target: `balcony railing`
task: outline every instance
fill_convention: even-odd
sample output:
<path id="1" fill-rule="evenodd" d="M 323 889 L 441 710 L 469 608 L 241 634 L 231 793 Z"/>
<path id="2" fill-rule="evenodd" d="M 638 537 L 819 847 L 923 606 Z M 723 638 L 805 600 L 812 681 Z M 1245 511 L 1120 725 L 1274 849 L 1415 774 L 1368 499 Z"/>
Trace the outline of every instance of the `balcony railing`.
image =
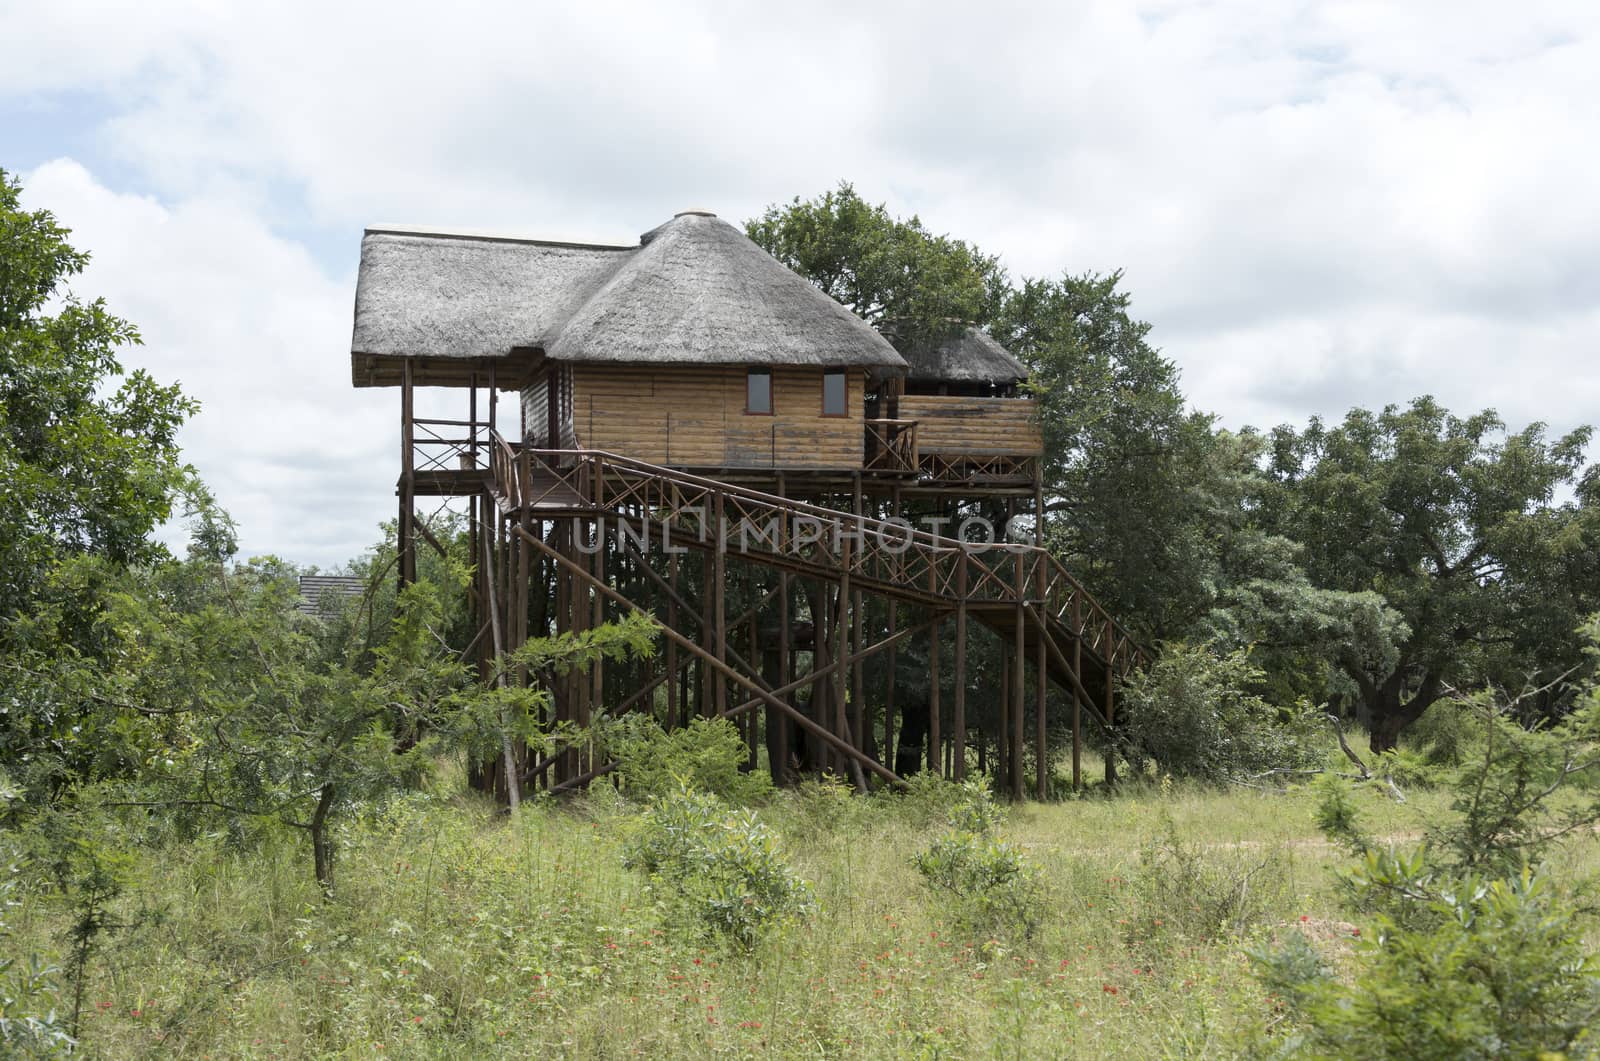
<path id="1" fill-rule="evenodd" d="M 882 470 L 900 472 L 911 472 L 917 469 L 916 421 L 899 419 L 866 419 L 865 424 L 865 468 L 869 470 Z"/>

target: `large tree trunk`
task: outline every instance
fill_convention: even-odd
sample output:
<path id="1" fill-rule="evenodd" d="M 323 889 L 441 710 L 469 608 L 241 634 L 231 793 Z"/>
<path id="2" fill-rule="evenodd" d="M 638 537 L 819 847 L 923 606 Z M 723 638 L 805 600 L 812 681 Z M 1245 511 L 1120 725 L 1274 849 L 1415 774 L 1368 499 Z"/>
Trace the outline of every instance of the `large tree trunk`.
<path id="1" fill-rule="evenodd" d="M 1401 692 L 1403 679 L 1398 671 L 1380 686 L 1363 685 L 1363 699 L 1368 709 L 1370 744 L 1375 753 L 1395 751 L 1400 734 L 1442 696 L 1443 684 L 1434 671 L 1427 671 L 1410 699 L 1402 699 Z"/>

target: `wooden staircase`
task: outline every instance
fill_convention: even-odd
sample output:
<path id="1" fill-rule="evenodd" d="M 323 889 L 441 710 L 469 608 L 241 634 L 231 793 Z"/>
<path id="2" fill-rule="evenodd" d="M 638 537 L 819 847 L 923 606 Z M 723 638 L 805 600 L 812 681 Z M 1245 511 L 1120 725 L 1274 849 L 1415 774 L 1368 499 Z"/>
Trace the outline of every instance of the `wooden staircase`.
<path id="1" fill-rule="evenodd" d="M 882 520 L 831 509 L 596 450 L 538 450 L 513 446 L 494 434 L 485 486 L 504 515 L 518 519 L 553 519 L 567 516 L 597 519 L 639 543 L 683 549 L 723 549 L 746 560 L 898 600 L 939 610 L 962 611 L 1043 663 L 1047 675 L 1108 727 L 1114 720 L 1112 691 L 1117 681 L 1149 661 L 1147 652 L 1046 549 L 1029 544 L 965 542 L 916 529 L 904 521 Z"/>

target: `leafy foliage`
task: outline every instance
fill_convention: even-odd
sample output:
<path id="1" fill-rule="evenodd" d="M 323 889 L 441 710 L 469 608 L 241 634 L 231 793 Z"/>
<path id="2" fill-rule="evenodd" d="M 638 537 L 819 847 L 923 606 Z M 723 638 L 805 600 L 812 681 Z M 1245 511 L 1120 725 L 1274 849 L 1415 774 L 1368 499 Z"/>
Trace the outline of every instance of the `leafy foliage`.
<path id="1" fill-rule="evenodd" d="M 1578 661 L 1580 644 L 1572 632 L 1600 603 L 1600 512 L 1581 489 L 1575 501 L 1556 503 L 1557 492 L 1579 484 L 1588 428 L 1549 440 L 1541 423 L 1512 434 L 1491 410 L 1460 419 L 1427 397 L 1375 413 L 1357 408 L 1333 428 L 1315 419 L 1302 433 L 1283 426 L 1273 433 L 1270 472 L 1278 487 L 1261 511 L 1270 528 L 1303 544 L 1306 572 L 1317 588 L 1349 592 L 1376 591 L 1399 617 L 1393 653 L 1373 655 L 1350 643 L 1329 642 L 1330 659 L 1342 671 L 1369 717 L 1376 751 L 1391 749 L 1401 731 L 1455 686 L 1488 682 L 1516 689 L 1530 679 L 1541 685 Z"/>
<path id="2" fill-rule="evenodd" d="M 639 715 L 625 716 L 606 737 L 606 745 L 620 764 L 618 772 L 628 795 L 638 798 L 663 798 L 683 789 L 709 793 L 736 805 L 760 802 L 773 792 L 769 774 L 758 770 L 742 771 L 749 752 L 737 727 L 728 719 L 695 718 L 686 726 L 667 733 L 655 720 Z"/>
<path id="3" fill-rule="evenodd" d="M 699 929 L 752 947 L 766 931 L 788 920 L 806 917 L 814 908 L 813 888 L 790 868 L 779 849 L 776 836 L 751 810 L 734 810 L 709 793 L 684 789 L 656 800 L 629 841 L 623 864 L 649 874 L 659 903 Z"/>
<path id="4" fill-rule="evenodd" d="M 1216 783 L 1271 771 L 1303 768 L 1322 759 L 1322 752 L 1313 734 L 1319 724 L 1318 714 L 1307 705 L 1277 709 L 1249 690 L 1260 687 L 1264 676 L 1242 650 L 1220 656 L 1203 647 L 1174 644 L 1166 646 L 1156 662 L 1130 682 L 1124 694 L 1126 755 L 1137 771 L 1150 761 L 1160 773 Z"/>
<path id="5" fill-rule="evenodd" d="M 912 858 L 912 864 L 929 884 L 955 898 L 957 919 L 970 931 L 983 935 L 1031 937 L 1038 927 L 1043 911 L 1043 879 L 1038 869 L 1016 845 L 999 837 L 997 831 L 1004 815 L 989 791 L 987 779 L 974 779 L 963 784 L 963 799 L 949 812 L 949 830 Z"/>
<path id="6" fill-rule="evenodd" d="M 0 646 L 11 637 L 5 624 L 72 586 L 52 577 L 53 568 L 70 557 L 90 555 L 124 565 L 160 557 L 164 551 L 149 533 L 172 513 L 174 498 L 189 476 L 179 457 L 175 433 L 197 406 L 174 386 L 161 386 L 142 370 L 124 374 L 117 351 L 140 342 L 134 326 L 110 313 L 101 299 L 83 303 L 65 285 L 89 260 L 66 241 L 69 234 L 48 211 L 25 211 L 19 206 L 21 184 L 0 168 Z M 88 603 L 67 596 L 76 613 L 66 633 L 76 645 L 88 636 Z"/>
<path id="7" fill-rule="evenodd" d="M 1428 915 L 1403 922 L 1379 914 L 1376 933 L 1359 941 L 1357 971 L 1347 982 L 1336 977 L 1297 933 L 1284 948 L 1256 952 L 1259 971 L 1267 987 L 1290 1004 L 1300 1026 L 1286 1043 L 1288 1056 L 1437 1059 L 1594 1055 L 1598 1047 L 1593 1031 L 1600 1018 L 1600 968 L 1554 896 L 1547 881 L 1527 870 L 1507 879 L 1486 879 L 1475 875 L 1438 880 L 1419 861 L 1391 859 L 1366 880 L 1367 887 L 1404 897 Z"/>
<path id="8" fill-rule="evenodd" d="M 1189 411 L 1178 385 L 1178 369 L 1149 342 L 1150 324 L 1135 318 L 1120 272 L 1028 279 L 1012 288 L 991 327 L 995 337 L 1031 369 L 1027 389 L 1038 402 L 1045 445 L 1043 465 L 1049 544 L 1120 618 L 1149 634 L 1181 637 L 1210 605 L 1212 571 L 1219 561 L 1214 530 L 1218 498 L 1229 492 L 1231 468 L 1217 455 L 1210 417 Z"/>
<path id="9" fill-rule="evenodd" d="M 17 902 L 13 897 L 18 888 L 20 871 L 13 852 L 7 851 L 0 859 L 0 944 L 6 944 L 5 954 L 0 954 L 0 1055 L 21 1058 L 42 1058 L 67 1055 L 75 1044 L 56 1012 L 56 977 L 60 971 L 47 964 L 34 952 L 20 959 L 8 945 L 7 914 Z"/>
<path id="10" fill-rule="evenodd" d="M 867 320 L 903 349 L 916 342 L 940 338 L 968 322 L 987 322 L 997 308 L 1005 280 L 997 259 L 960 240 L 930 233 L 915 216 L 907 220 L 894 219 L 883 205 L 870 205 L 846 182 L 808 202 L 797 198 L 785 207 L 774 206 L 745 226 L 748 236 L 772 255 Z"/>

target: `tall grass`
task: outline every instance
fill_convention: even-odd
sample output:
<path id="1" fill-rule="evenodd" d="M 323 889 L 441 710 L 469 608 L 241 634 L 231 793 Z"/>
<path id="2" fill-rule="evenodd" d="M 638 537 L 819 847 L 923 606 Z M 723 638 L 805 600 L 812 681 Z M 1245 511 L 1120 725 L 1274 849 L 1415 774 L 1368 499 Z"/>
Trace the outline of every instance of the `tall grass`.
<path id="1" fill-rule="evenodd" d="M 1224 1052 L 1240 1033 L 1272 1020 L 1275 1010 L 1246 970 L 1239 942 L 1309 925 L 1336 949 L 1345 927 L 1327 867 L 1339 857 L 1316 837 L 1309 795 L 1152 788 L 1140 794 L 1015 808 L 1004 828 L 1043 872 L 1041 927 L 1030 939 L 991 940 L 964 935 L 946 899 L 928 888 L 910 862 L 944 826 L 912 799 L 855 799 L 815 786 L 776 796 L 759 814 L 778 833 L 785 856 L 815 886 L 817 912 L 762 939 L 752 948 L 722 947 L 689 930 L 622 860 L 639 809 L 608 792 L 560 805 L 531 802 L 510 822 L 469 797 L 416 797 L 347 827 L 340 840 L 338 897 L 326 902 L 307 872 L 302 847 L 286 839 L 235 850 L 224 837 L 144 849 L 119 916 L 128 926 L 105 944 L 91 975 L 82 1041 L 89 1057 L 793 1056 L 904 1057 L 1208 1056 Z M 1193 903 L 1194 889 L 1256 868 L 1242 917 L 1212 926 L 1203 912 L 1159 906 Z M 59 955 L 64 913 L 36 895 L 13 917 L 19 947 Z M 1396 833 L 1417 828 L 1418 800 L 1401 807 L 1370 795 L 1375 822 Z M 1170 856 L 1174 836 L 1186 855 Z"/>

